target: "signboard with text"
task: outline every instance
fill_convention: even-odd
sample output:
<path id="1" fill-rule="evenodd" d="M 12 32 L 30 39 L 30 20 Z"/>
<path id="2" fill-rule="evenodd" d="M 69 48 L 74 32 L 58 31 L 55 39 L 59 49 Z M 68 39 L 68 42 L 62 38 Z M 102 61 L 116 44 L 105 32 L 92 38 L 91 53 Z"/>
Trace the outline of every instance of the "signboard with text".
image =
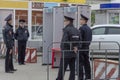
<path id="1" fill-rule="evenodd" d="M 85 4 L 86 2 L 86 0 L 6 0 L 9 1 L 34 1 L 47 2 L 59 2 L 62 3 L 60 2 L 72 3 Z"/>
<path id="2" fill-rule="evenodd" d="M 37 1 L 50 2 L 65 2 L 72 3 L 85 4 L 86 2 L 86 0 L 30 0 L 33 1 Z"/>

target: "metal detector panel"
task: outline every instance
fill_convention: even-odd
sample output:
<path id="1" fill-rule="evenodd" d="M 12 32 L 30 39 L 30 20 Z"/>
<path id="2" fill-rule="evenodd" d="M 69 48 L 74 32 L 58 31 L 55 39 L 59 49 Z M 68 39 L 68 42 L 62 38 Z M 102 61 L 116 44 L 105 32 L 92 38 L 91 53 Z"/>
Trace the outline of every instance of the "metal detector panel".
<path id="1" fill-rule="evenodd" d="M 79 21 L 81 17 L 80 14 L 82 14 L 89 18 L 88 23 L 89 26 L 91 26 L 91 13 L 90 6 L 88 5 L 80 5 L 82 6 L 78 6 L 78 19 Z"/>
<path id="2" fill-rule="evenodd" d="M 75 19 L 74 21 L 74 25 L 76 28 L 78 23 L 76 22 L 78 22 L 77 19 L 78 21 L 77 16 L 77 7 L 76 6 L 73 6 L 69 7 L 64 7 L 64 15 L 68 15 L 73 17 Z"/>
<path id="3" fill-rule="evenodd" d="M 42 58 L 42 62 L 43 64 L 47 64 L 48 63 L 48 64 L 51 64 L 51 53 L 50 50 L 52 48 L 52 45 L 49 45 L 52 44 L 52 41 L 53 41 L 53 11 L 52 11 L 52 8 L 45 8 L 43 9 L 43 58 Z M 49 47 L 49 48 L 48 47 Z M 49 49 L 49 50 L 48 50 Z"/>
<path id="4" fill-rule="evenodd" d="M 59 48 L 60 48 L 60 45 L 62 37 L 63 31 L 62 32 L 64 25 L 64 19 L 63 10 L 64 12 L 63 7 L 56 7 L 54 8 L 53 9 L 53 47 L 54 49 Z M 61 53 L 59 52 L 55 52 L 54 55 L 53 59 L 54 57 L 54 63 L 53 67 L 59 67 L 60 60 L 61 56 Z M 56 44 L 56 42 L 57 42 L 57 43 Z"/>
<path id="5" fill-rule="evenodd" d="M 53 8 L 53 42 L 59 42 L 59 43 L 55 43 L 53 44 L 53 48 L 60 48 L 60 44 L 62 38 L 62 34 L 63 30 L 62 32 L 64 25 L 64 21 L 63 8 L 61 7 L 57 7 Z"/>

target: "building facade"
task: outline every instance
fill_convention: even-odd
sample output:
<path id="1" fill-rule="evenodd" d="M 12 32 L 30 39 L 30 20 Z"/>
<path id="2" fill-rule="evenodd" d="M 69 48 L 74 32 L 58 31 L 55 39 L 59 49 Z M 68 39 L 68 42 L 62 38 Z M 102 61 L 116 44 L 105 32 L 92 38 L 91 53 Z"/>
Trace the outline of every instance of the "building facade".
<path id="1" fill-rule="evenodd" d="M 0 29 L 0 41 L 2 41 L 2 29 L 5 24 L 5 20 L 4 22 L 5 17 L 11 13 L 12 15 L 13 13 L 13 20 L 14 32 L 19 26 L 19 20 L 22 19 L 26 20 L 26 27 L 28 28 L 30 35 L 28 43 L 29 48 L 30 47 L 35 47 L 39 49 L 42 49 L 42 39 L 43 35 L 42 37 L 43 33 L 43 8 L 45 7 L 60 6 L 71 6 L 69 5 L 75 6 L 75 3 L 73 2 L 74 4 L 66 2 L 67 3 L 54 3 L 56 2 L 52 3 L 52 2 L 49 3 L 45 1 L 44 3 L 44 1 L 42 2 L 38 0 L 39 1 L 33 0 L 16 0 L 12 1 L 12 0 L 7 1 L 1 0 L 0 3 L 0 26 L 1 24 Z M 85 2 L 85 0 L 75 0 L 81 3 L 82 4 L 86 3 Z M 71 0 L 69 1 L 71 2 Z"/>
<path id="2" fill-rule="evenodd" d="M 118 0 L 111 0 L 106 3 L 92 4 L 91 3 L 92 7 L 92 11 L 94 12 L 94 17 L 95 17 L 93 21 L 94 21 L 93 25 L 104 24 L 120 24 L 120 1 Z"/>

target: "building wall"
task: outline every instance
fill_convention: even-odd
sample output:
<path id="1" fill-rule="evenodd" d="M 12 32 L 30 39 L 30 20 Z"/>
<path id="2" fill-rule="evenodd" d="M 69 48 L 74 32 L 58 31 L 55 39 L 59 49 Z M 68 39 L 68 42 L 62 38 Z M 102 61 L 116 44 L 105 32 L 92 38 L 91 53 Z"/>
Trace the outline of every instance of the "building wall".
<path id="1" fill-rule="evenodd" d="M 112 0 L 86 0 L 86 3 L 89 4 L 94 4 L 107 3 L 111 1 Z"/>
<path id="2" fill-rule="evenodd" d="M 105 12 L 98 11 L 100 12 L 96 11 L 95 20 L 95 24 L 93 25 L 106 24 L 107 24 L 107 13 Z"/>
<path id="3" fill-rule="evenodd" d="M 111 0 L 111 2 L 115 2 L 118 3 L 119 2 L 120 4 L 120 0 Z"/>

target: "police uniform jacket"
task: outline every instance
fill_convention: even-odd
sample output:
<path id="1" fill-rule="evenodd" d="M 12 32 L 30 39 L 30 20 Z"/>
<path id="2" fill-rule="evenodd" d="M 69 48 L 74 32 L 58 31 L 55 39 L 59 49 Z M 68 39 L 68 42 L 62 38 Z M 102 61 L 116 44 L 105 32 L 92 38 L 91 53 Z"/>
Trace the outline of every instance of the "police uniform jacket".
<path id="1" fill-rule="evenodd" d="M 29 33 L 27 29 L 25 28 L 20 27 L 16 30 L 15 37 L 18 41 L 27 41 L 29 36 Z"/>
<path id="2" fill-rule="evenodd" d="M 83 24 L 85 25 L 82 25 L 79 29 L 81 33 L 82 39 L 82 41 L 86 41 L 84 45 L 83 43 L 82 46 L 89 46 L 91 41 L 92 41 L 92 32 L 90 28 L 87 24 Z M 86 44 L 86 42 L 87 42 L 87 43 Z"/>
<path id="3" fill-rule="evenodd" d="M 3 37 L 4 43 L 5 43 L 7 48 L 12 49 L 14 45 L 14 37 L 13 26 L 8 23 L 7 22 L 3 29 Z"/>
<path id="4" fill-rule="evenodd" d="M 69 58 L 76 57 L 76 54 L 72 51 L 65 51 L 68 50 L 74 50 L 70 47 L 74 47 L 69 45 L 71 44 L 69 42 L 71 41 L 69 39 L 71 35 L 69 34 L 75 32 L 74 29 L 75 31 L 73 24 L 69 24 L 64 28 L 63 29 L 63 34 L 61 42 L 61 46 L 62 56 L 62 58 L 64 53 L 64 58 Z"/>

